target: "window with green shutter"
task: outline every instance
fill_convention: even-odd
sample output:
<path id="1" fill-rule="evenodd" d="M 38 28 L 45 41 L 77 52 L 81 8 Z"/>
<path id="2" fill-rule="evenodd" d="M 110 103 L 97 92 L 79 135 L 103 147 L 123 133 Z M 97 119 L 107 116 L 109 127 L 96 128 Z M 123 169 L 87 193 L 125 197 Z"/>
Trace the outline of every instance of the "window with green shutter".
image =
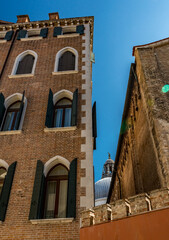
<path id="1" fill-rule="evenodd" d="M 77 122 L 78 104 L 78 90 L 77 88 L 73 94 L 73 100 L 71 100 L 66 97 L 64 97 L 58 100 L 54 106 L 53 99 L 53 93 L 51 89 L 50 88 L 48 98 L 48 102 L 46 116 L 45 126 L 49 128 L 66 127 L 73 126 L 77 126 Z"/>
<path id="2" fill-rule="evenodd" d="M 70 164 L 70 168 L 68 171 L 67 167 L 60 163 L 52 167 L 48 172 L 46 178 L 44 175 L 44 165 L 42 161 L 38 160 L 36 169 L 35 178 L 29 215 L 29 219 L 55 218 L 76 218 L 76 193 L 77 171 L 77 159 L 74 159 Z"/>
<path id="3" fill-rule="evenodd" d="M 92 110 L 92 131 L 93 135 L 92 133 L 94 141 L 93 144 L 93 149 L 95 150 L 96 149 L 96 145 L 97 131 L 97 127 L 96 112 L 96 102 L 94 102 Z"/>
<path id="4" fill-rule="evenodd" d="M 15 170 L 17 162 L 13 162 L 15 163 L 12 163 L 9 167 L 3 183 L 3 184 L 0 197 L 0 221 L 4 221 L 5 219 L 7 209 L 10 196 L 10 194 L 12 186 Z"/>

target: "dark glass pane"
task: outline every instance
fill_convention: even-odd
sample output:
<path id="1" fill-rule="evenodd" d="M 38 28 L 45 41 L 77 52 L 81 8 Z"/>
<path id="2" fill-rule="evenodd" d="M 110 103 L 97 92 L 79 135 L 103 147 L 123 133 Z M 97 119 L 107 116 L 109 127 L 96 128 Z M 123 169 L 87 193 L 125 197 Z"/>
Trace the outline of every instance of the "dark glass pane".
<path id="1" fill-rule="evenodd" d="M 63 112 L 63 109 L 56 109 L 55 114 L 54 127 L 62 127 Z"/>
<path id="2" fill-rule="evenodd" d="M 60 181 L 59 196 L 58 212 L 58 216 L 56 217 L 61 218 L 66 218 L 66 214 L 67 200 L 67 192 L 68 180 L 62 180 Z"/>
<path id="3" fill-rule="evenodd" d="M 64 166 L 60 165 L 57 166 L 50 172 L 49 176 L 60 176 L 65 175 L 63 176 L 68 175 L 68 171 Z"/>
<path id="4" fill-rule="evenodd" d="M 64 53 L 63 53 L 59 60 L 58 71 L 64 71 L 71 70 L 75 70 L 75 56 L 72 52 L 68 51 Z"/>
<path id="5" fill-rule="evenodd" d="M 4 124 L 3 131 L 10 131 L 12 127 L 13 119 L 14 121 L 15 112 L 8 112 L 6 116 L 5 123 Z"/>
<path id="6" fill-rule="evenodd" d="M 32 70 L 35 58 L 31 55 L 29 54 L 25 56 L 20 60 L 20 61 L 18 65 L 18 67 L 16 73 L 17 74 L 27 74 L 32 73 Z"/>
<path id="7" fill-rule="evenodd" d="M 64 123 L 64 127 L 67 127 L 71 125 L 71 108 L 65 108 L 65 114 Z"/>
<path id="8" fill-rule="evenodd" d="M 47 184 L 46 200 L 45 213 L 45 218 L 54 218 L 55 216 L 55 209 L 56 193 L 56 188 L 57 182 L 55 181 L 48 181 Z"/>

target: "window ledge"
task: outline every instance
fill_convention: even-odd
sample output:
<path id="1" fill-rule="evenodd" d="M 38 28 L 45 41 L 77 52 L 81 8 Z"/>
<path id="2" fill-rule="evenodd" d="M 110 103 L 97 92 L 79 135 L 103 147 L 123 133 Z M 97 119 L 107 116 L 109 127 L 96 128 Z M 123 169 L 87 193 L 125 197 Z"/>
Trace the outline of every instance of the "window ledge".
<path id="1" fill-rule="evenodd" d="M 19 39 L 22 41 L 26 41 L 39 40 L 43 39 L 43 37 L 39 37 L 41 36 L 37 37 L 33 37 L 23 38 Z"/>
<path id="2" fill-rule="evenodd" d="M 77 129 L 77 127 L 76 126 L 72 126 L 70 127 L 65 127 L 51 128 L 44 128 L 44 132 L 52 132 L 65 131 L 72 131 Z"/>
<path id="3" fill-rule="evenodd" d="M 13 130 L 11 131 L 0 131 L 0 135 L 8 135 L 21 134 L 22 132 L 22 130 Z"/>
<path id="4" fill-rule="evenodd" d="M 52 219 L 39 219 L 31 220 L 29 221 L 33 224 L 60 224 L 69 223 L 73 222 L 74 218 L 54 218 Z"/>
<path id="5" fill-rule="evenodd" d="M 78 71 L 72 70 L 70 71 L 64 71 L 52 72 L 52 75 L 56 75 L 69 74 L 74 74 L 78 73 Z"/>
<path id="6" fill-rule="evenodd" d="M 8 41 L 6 40 L 0 40 L 0 43 L 6 43 Z"/>
<path id="7" fill-rule="evenodd" d="M 35 75 L 33 74 L 18 74 L 14 75 L 8 75 L 9 78 L 21 78 L 26 77 L 24 78 L 28 77 L 32 77 Z"/>
<path id="8" fill-rule="evenodd" d="M 69 34 L 57 35 L 57 38 L 64 38 L 73 37 L 77 37 L 81 34 L 77 33 L 71 33 L 73 34 Z"/>

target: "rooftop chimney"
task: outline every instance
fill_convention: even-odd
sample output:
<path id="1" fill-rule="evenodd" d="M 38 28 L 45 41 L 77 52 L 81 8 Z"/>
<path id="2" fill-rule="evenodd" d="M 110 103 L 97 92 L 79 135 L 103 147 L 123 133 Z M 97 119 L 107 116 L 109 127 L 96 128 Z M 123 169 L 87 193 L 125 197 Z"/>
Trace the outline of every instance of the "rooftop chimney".
<path id="1" fill-rule="evenodd" d="M 23 22 L 27 23 L 25 22 L 30 22 L 30 20 L 28 15 L 18 15 L 17 18 L 17 23 L 25 23 Z"/>
<path id="2" fill-rule="evenodd" d="M 55 13 L 49 13 L 49 20 L 58 20 L 59 18 L 59 13 L 57 12 L 53 12 Z"/>

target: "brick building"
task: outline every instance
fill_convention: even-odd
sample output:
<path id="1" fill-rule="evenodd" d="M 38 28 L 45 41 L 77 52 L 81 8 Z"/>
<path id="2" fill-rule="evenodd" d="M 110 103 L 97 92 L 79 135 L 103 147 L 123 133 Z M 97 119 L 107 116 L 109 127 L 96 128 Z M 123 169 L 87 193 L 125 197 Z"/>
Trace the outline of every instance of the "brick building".
<path id="1" fill-rule="evenodd" d="M 92 111 L 91 99 L 92 95 L 91 83 L 92 79 L 92 66 L 91 59 L 93 44 L 93 17 L 85 17 L 66 19 L 60 19 L 58 13 L 49 13 L 49 20 L 31 22 L 28 15 L 17 16 L 17 23 L 0 21 L 0 124 L 1 128 L 0 135 L 0 239 L 19 239 L 79 239 L 80 219 L 80 211 L 94 206 L 93 185 L 93 150 L 96 146 L 95 104 Z"/>
<path id="2" fill-rule="evenodd" d="M 109 192 L 107 203 L 82 212 L 82 226 L 80 239 L 83 240 L 90 238 L 100 240 L 117 239 L 122 240 L 127 238 L 133 240 L 138 239 L 142 239 L 146 240 L 151 239 L 169 239 L 169 222 L 168 218 L 169 210 L 169 38 L 148 44 L 140 46 L 133 47 L 133 54 L 135 57 L 135 64 L 131 64 L 129 79 L 120 133 L 116 155 L 114 169 Z"/>

